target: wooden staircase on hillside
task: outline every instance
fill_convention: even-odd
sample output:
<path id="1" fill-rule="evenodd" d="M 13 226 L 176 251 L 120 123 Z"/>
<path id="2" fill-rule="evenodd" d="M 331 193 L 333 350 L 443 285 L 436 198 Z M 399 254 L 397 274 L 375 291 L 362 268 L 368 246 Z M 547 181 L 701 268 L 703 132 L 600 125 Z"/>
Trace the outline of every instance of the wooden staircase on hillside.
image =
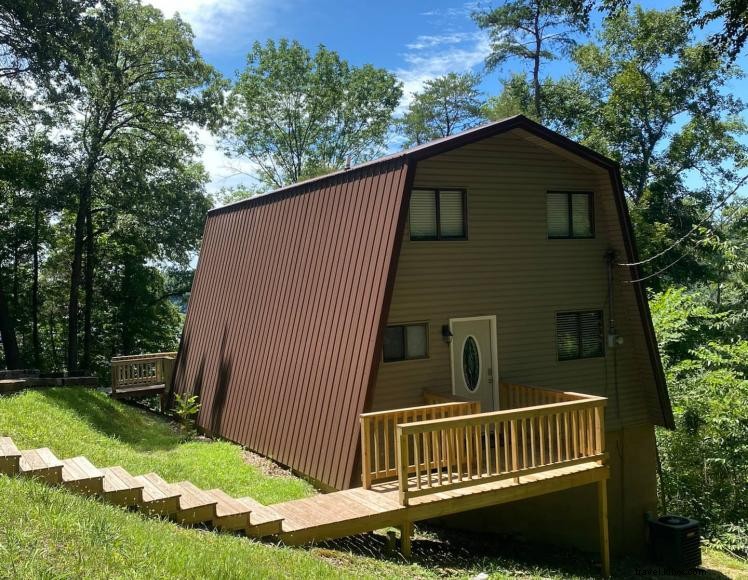
<path id="1" fill-rule="evenodd" d="M 156 473 L 133 476 L 120 466 L 99 469 L 82 456 L 61 461 L 47 448 L 20 451 L 9 437 L 0 437 L 0 473 L 32 477 L 85 494 L 97 496 L 116 505 L 138 508 L 144 514 L 167 517 L 183 525 L 208 525 L 218 530 L 243 531 L 250 537 L 274 536 L 287 545 L 314 543 L 394 527 L 400 528 L 400 545 L 403 555 L 410 557 L 413 523 L 590 485 L 596 485 L 602 575 L 610 575 L 607 510 L 607 480 L 610 475 L 605 448 L 604 398 L 518 385 L 502 385 L 502 404 L 507 410 L 481 413 L 477 402 L 432 402 L 422 406 L 361 414 L 362 486 L 266 506 L 248 497 L 234 498 L 219 489 L 203 490 L 187 481 L 168 483 Z M 159 372 L 137 371 L 137 380 L 160 380 Z M 128 368 L 146 364 L 138 361 L 126 363 Z"/>
<path id="2" fill-rule="evenodd" d="M 0 437 L 0 472 L 10 476 L 18 475 L 36 478 L 51 485 L 61 485 L 77 493 L 99 497 L 112 504 L 124 507 L 134 507 L 148 515 L 168 517 L 183 525 L 207 524 L 219 530 L 242 531 L 253 538 L 281 534 L 283 518 L 272 509 L 257 502 L 251 498 L 236 499 L 219 489 L 205 491 L 188 481 L 169 483 L 155 473 L 133 476 L 120 466 L 99 469 L 83 456 L 60 460 L 47 448 L 28 450 L 19 450 L 10 437 Z"/>

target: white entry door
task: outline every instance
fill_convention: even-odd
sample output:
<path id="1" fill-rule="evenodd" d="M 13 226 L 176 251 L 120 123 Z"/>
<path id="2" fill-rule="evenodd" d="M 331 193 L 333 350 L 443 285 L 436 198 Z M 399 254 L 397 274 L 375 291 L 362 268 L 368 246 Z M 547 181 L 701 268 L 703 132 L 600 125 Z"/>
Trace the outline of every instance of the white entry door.
<path id="1" fill-rule="evenodd" d="M 482 411 L 486 412 L 498 409 L 498 405 L 495 399 L 495 387 L 498 383 L 498 372 L 495 339 L 496 341 L 495 317 L 478 317 L 472 318 L 449 320 L 452 333 L 451 353 L 453 393 L 459 397 L 480 401 Z"/>

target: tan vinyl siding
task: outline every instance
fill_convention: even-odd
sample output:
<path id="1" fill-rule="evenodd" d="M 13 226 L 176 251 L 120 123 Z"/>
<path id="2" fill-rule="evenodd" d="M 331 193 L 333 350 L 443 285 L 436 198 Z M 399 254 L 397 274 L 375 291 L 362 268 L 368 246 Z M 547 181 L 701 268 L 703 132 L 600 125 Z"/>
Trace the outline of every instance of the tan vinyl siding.
<path id="1" fill-rule="evenodd" d="M 490 315 L 497 316 L 499 372 L 500 380 L 590 393 L 609 397 L 608 425 L 612 430 L 622 424 L 650 424 L 658 412 L 654 381 L 632 287 L 623 283 L 626 269 L 616 270 L 615 293 L 617 329 L 626 342 L 616 350 L 617 360 L 606 346 L 607 357 L 558 362 L 556 348 L 555 313 L 564 310 L 604 310 L 606 330 L 609 318 L 604 253 L 611 247 L 624 259 L 623 241 L 607 172 L 549 145 L 528 139 L 526 133 L 516 130 L 417 163 L 414 188 L 457 188 L 467 190 L 467 241 L 411 241 L 406 223 L 388 322 L 429 321 L 429 359 L 380 364 L 371 406 L 373 410 L 402 407 L 420 403 L 423 389 L 451 393 L 450 347 L 441 338 L 441 328 L 451 318 Z M 595 239 L 547 240 L 546 217 L 546 193 L 551 189 L 595 192 Z"/>

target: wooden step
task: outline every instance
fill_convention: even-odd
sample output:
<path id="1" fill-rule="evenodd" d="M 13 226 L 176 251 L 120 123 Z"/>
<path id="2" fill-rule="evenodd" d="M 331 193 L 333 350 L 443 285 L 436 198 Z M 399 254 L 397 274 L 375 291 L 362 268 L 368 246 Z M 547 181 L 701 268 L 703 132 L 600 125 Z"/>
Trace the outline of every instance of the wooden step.
<path id="1" fill-rule="evenodd" d="M 143 502 L 143 491 L 144 485 L 123 468 L 119 466 L 109 467 L 101 470 L 104 475 L 103 484 L 103 494 L 105 499 L 111 504 L 127 507 L 138 505 Z"/>
<path id="2" fill-rule="evenodd" d="M 38 449 L 21 451 L 21 456 L 19 464 L 19 470 L 22 475 L 39 478 L 51 484 L 58 484 L 62 482 L 62 473 L 63 463 L 47 448 L 42 448 Z"/>
<path id="3" fill-rule="evenodd" d="M 261 504 L 251 497 L 244 497 L 236 500 L 250 510 L 250 523 L 246 530 L 247 535 L 253 537 L 261 537 L 279 534 L 282 528 L 283 517 L 279 514 L 271 507 Z"/>
<path id="4" fill-rule="evenodd" d="M 91 495 L 99 495 L 103 493 L 103 485 L 104 473 L 97 468 L 85 457 L 80 456 L 62 460 L 62 481 L 63 485 L 79 493 Z"/>
<path id="5" fill-rule="evenodd" d="M 213 520 L 213 526 L 221 530 L 246 530 L 250 521 L 250 509 L 236 499 L 219 489 L 214 489 L 203 492 L 216 501 L 216 516 Z"/>
<path id="6" fill-rule="evenodd" d="M 10 437 L 0 437 L 0 472 L 9 475 L 15 475 L 19 473 L 20 469 L 20 465 L 21 453 Z"/>
<path id="7" fill-rule="evenodd" d="M 217 501 L 204 491 L 188 481 L 183 481 L 172 485 L 181 494 L 179 500 L 179 509 L 175 515 L 176 521 L 181 524 L 188 525 L 213 521 L 216 517 Z"/>
<path id="8" fill-rule="evenodd" d="M 154 472 L 134 477 L 138 484 L 143 484 L 142 496 L 142 500 L 139 505 L 141 510 L 147 513 L 166 516 L 175 514 L 179 509 L 179 500 L 180 492 L 166 482 Z"/>

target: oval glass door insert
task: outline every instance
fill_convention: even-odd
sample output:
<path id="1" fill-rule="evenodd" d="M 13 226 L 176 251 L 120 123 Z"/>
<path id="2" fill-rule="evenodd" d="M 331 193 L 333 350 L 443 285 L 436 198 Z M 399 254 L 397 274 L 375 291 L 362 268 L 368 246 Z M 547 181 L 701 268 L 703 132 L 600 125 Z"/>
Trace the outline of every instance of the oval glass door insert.
<path id="1" fill-rule="evenodd" d="M 462 359 L 464 380 L 467 389 L 471 392 L 477 390 L 480 374 L 480 359 L 477 342 L 473 336 L 468 336 L 465 341 L 463 348 Z"/>

